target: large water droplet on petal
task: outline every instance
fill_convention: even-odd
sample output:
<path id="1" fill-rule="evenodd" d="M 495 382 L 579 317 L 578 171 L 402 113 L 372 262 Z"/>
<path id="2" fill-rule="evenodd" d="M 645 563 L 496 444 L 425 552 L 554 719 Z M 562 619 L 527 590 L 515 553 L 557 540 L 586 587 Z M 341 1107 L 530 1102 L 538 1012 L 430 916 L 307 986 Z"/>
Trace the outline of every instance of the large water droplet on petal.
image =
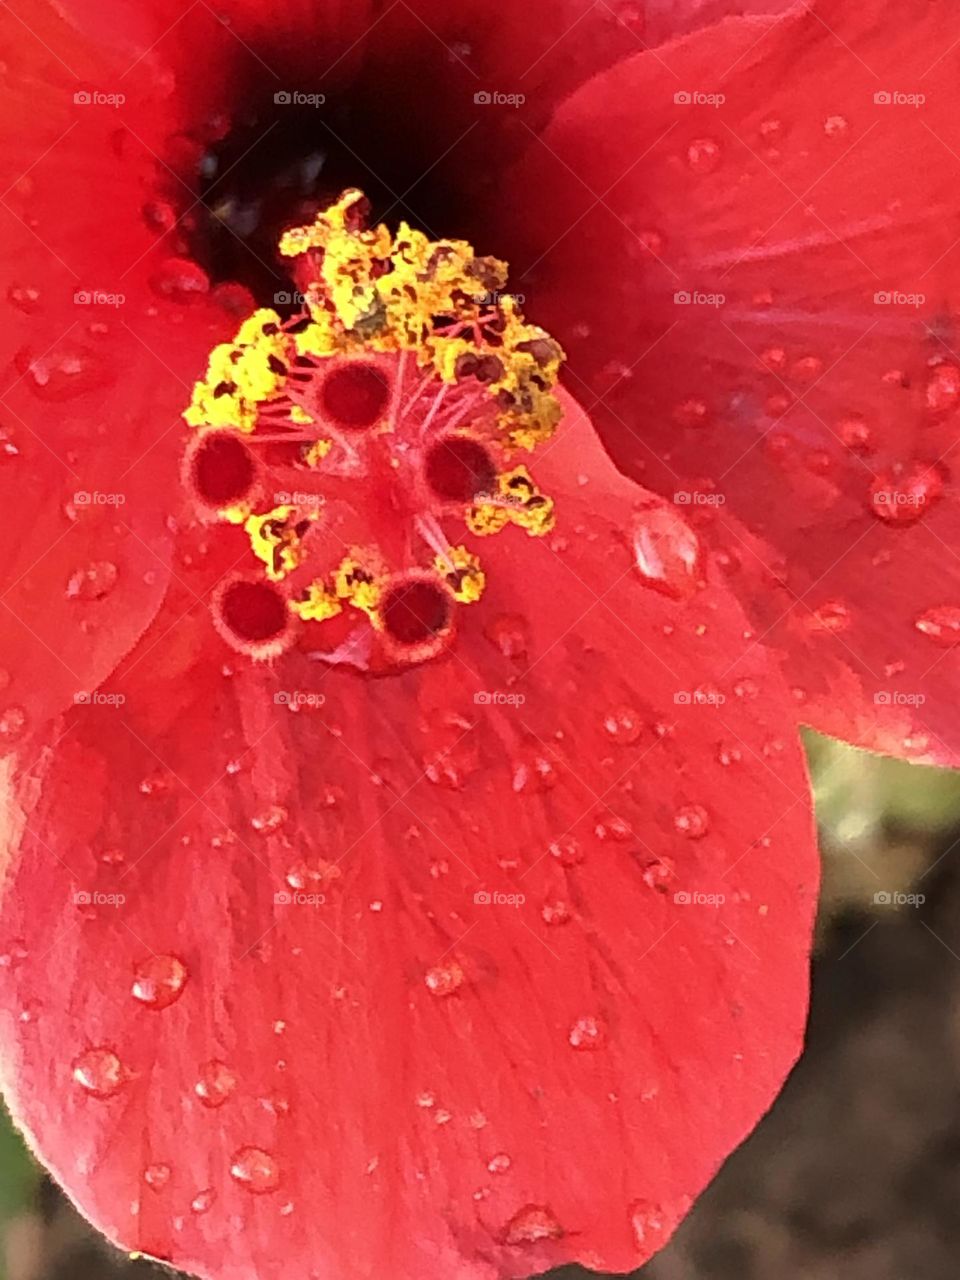
<path id="1" fill-rule="evenodd" d="M 592 1015 L 585 1015 L 576 1020 L 570 1030 L 568 1038 L 571 1046 L 579 1050 L 595 1050 L 601 1048 L 605 1045 L 607 1037 L 607 1030 L 604 1021 Z"/>
<path id="2" fill-rule="evenodd" d="M 526 1205 L 513 1215 L 504 1229 L 504 1239 L 506 1244 L 515 1245 L 536 1243 L 543 1240 L 558 1239 L 564 1235 L 564 1231 L 552 1210 L 548 1206 L 536 1205 Z"/>
<path id="3" fill-rule="evenodd" d="M 706 835 L 709 828 L 709 816 L 706 810 L 702 806 L 695 804 L 687 804 L 678 809 L 674 817 L 674 825 L 677 832 L 690 839 L 699 839 Z"/>
<path id="4" fill-rule="evenodd" d="M 204 1105 L 211 1108 L 217 1108 L 224 1104 L 234 1091 L 237 1082 L 234 1072 L 221 1059 L 212 1059 L 201 1066 L 198 1079 L 194 1087 L 194 1092 Z"/>
<path id="5" fill-rule="evenodd" d="M 22 706 L 14 705 L 6 708 L 0 712 L 0 747 L 17 742 L 23 737 L 27 729 L 28 719 L 26 711 Z"/>
<path id="6" fill-rule="evenodd" d="M 180 997 L 188 978 L 188 972 L 184 964 L 177 957 L 170 955 L 153 955 L 136 965 L 132 993 L 136 999 L 153 1009 L 159 1010 L 167 1008 Z"/>
<path id="7" fill-rule="evenodd" d="M 960 606 L 942 605 L 927 610 L 916 619 L 915 624 L 916 629 L 944 648 L 950 648 L 960 643 Z"/>
<path id="8" fill-rule="evenodd" d="M 118 574 L 117 566 L 110 561 L 103 560 L 92 562 L 78 569 L 70 576 L 65 589 L 66 598 L 82 601 L 97 601 L 106 597 L 116 585 Z"/>
<path id="9" fill-rule="evenodd" d="M 127 1074 L 116 1052 L 102 1046 L 90 1048 L 79 1055 L 72 1064 L 73 1079 L 89 1094 L 98 1098 L 107 1098 L 117 1093 L 126 1081 Z"/>
<path id="10" fill-rule="evenodd" d="M 253 1194 L 264 1194 L 276 1190 L 280 1183 L 280 1173 L 278 1164 L 273 1155 L 264 1149 L 253 1146 L 245 1146 L 236 1151 L 231 1159 L 230 1172 L 232 1177 Z"/>
<path id="11" fill-rule="evenodd" d="M 636 567 L 645 584 L 675 599 L 687 599 L 693 596 L 702 584 L 704 574 L 703 553 L 699 537 L 674 508 L 660 501 L 652 501 L 635 512 L 632 539 Z"/>
<path id="12" fill-rule="evenodd" d="M 877 476 L 870 488 L 869 495 L 871 512 L 879 518 L 890 524 L 910 524 L 920 519 L 941 493 L 944 485 L 944 473 L 937 464 L 916 462 L 901 466 L 897 466 Z"/>
<path id="13" fill-rule="evenodd" d="M 459 990 L 465 980 L 465 974 L 460 964 L 455 960 L 447 960 L 427 970 L 424 981 L 429 991 L 433 994 L 439 996 L 448 996 Z"/>

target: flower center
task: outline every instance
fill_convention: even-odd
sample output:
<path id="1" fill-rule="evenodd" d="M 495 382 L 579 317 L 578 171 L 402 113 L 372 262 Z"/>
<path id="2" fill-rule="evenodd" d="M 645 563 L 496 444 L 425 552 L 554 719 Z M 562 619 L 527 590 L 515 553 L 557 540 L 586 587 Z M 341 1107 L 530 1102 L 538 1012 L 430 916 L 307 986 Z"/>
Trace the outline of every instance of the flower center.
<path id="1" fill-rule="evenodd" d="M 459 241 L 432 241 L 403 223 L 396 233 L 366 226 L 366 201 L 351 189 L 307 226 L 288 231 L 280 241 L 305 300 L 301 313 L 285 321 L 272 310 L 259 310 L 242 323 L 233 342 L 215 347 L 183 417 L 193 430 L 184 455 L 184 480 L 203 519 L 236 525 L 249 542 L 248 566 L 216 594 L 214 622 L 231 645 L 256 659 L 272 658 L 294 643 L 323 660 L 380 672 L 440 655 L 454 637 L 458 608 L 480 602 L 486 579 L 476 544 L 510 526 L 537 537 L 553 528 L 553 506 L 522 461 L 550 437 L 561 415 L 554 388 L 563 352 L 543 331 L 525 322 L 505 286 L 506 266 Z"/>

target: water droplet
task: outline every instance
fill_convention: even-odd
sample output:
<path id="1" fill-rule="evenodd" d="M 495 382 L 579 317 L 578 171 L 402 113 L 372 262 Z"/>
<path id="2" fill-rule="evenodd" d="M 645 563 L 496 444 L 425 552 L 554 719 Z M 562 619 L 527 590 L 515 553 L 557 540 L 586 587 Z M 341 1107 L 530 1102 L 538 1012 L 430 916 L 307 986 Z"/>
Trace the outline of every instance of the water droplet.
<path id="1" fill-rule="evenodd" d="M 7 297 L 10 302 L 21 311 L 27 314 L 33 313 L 37 310 L 40 299 L 40 292 L 34 288 L 15 285 L 11 285 L 7 292 Z"/>
<path id="2" fill-rule="evenodd" d="M 135 998 L 154 1010 L 162 1010 L 174 1003 L 181 995 L 188 978 L 188 972 L 181 960 L 171 955 L 152 955 L 137 965 L 131 992 Z"/>
<path id="3" fill-rule="evenodd" d="M 512 790 L 516 793 L 540 793 L 552 790 L 558 780 L 557 772 L 550 760 L 533 748 L 528 748 L 512 763 L 512 776 L 511 780 Z"/>
<path id="4" fill-rule="evenodd" d="M 88 1049 L 79 1055 L 72 1064 L 73 1078 L 83 1089 L 94 1097 L 107 1098 L 117 1093 L 127 1079 L 127 1074 L 117 1054 L 108 1048 L 100 1046 Z"/>
<path id="5" fill-rule="evenodd" d="M 151 278 L 150 283 L 155 292 L 176 302 L 183 303 L 208 293 L 210 286 L 210 281 L 206 272 L 196 263 L 186 258 L 171 258 L 162 262 Z"/>
<path id="6" fill-rule="evenodd" d="M 287 819 L 287 811 L 280 805 L 271 805 L 265 810 L 251 819 L 251 827 L 261 835 L 268 835 L 278 830 Z"/>
<path id="7" fill-rule="evenodd" d="M 0 968 L 15 969 L 25 962 L 29 954 L 27 947 L 23 939 L 15 938 L 8 943 L 0 954 Z"/>
<path id="8" fill-rule="evenodd" d="M 960 644 L 960 606 L 943 605 L 931 608 L 919 616 L 915 622 L 916 629 L 942 647 L 947 648 Z"/>
<path id="9" fill-rule="evenodd" d="M 143 1172 L 144 1181 L 155 1191 L 160 1192 L 169 1182 L 172 1172 L 169 1165 L 162 1163 L 155 1163 L 146 1167 Z"/>
<path id="10" fill-rule="evenodd" d="M 852 623 L 852 616 L 849 609 L 845 603 L 839 600 L 831 600 L 825 602 L 806 616 L 804 620 L 805 628 L 813 632 L 826 632 L 835 634 L 848 630 Z"/>
<path id="11" fill-rule="evenodd" d="M 872 444 L 872 431 L 865 419 L 860 414 L 850 414 L 840 420 L 837 426 L 837 433 L 845 446 L 856 453 L 865 453 L 870 451 Z"/>
<path id="12" fill-rule="evenodd" d="M 689 599 L 699 589 L 703 579 L 703 555 L 699 537 L 672 506 L 659 502 L 652 502 L 636 512 L 633 525 L 632 541 L 636 567 L 645 584 L 675 599 Z"/>
<path id="13" fill-rule="evenodd" d="M 641 870 L 641 878 L 648 887 L 660 893 L 667 893 L 669 885 L 675 874 L 675 864 L 667 858 L 654 858 L 643 862 Z"/>
<path id="14" fill-rule="evenodd" d="M 897 466 L 877 476 L 870 488 L 869 494 L 871 511 L 874 515 L 888 523 L 904 525 L 918 521 L 940 495 L 944 484 L 944 473 L 938 465 L 919 462 L 914 462 L 903 466 Z"/>
<path id="15" fill-rule="evenodd" d="M 595 1050 L 604 1046 L 606 1042 L 606 1028 L 604 1022 L 591 1014 L 579 1018 L 575 1021 L 569 1032 L 568 1039 L 571 1046 L 578 1050 Z"/>
<path id="16" fill-rule="evenodd" d="M 94 561 L 83 567 L 76 570 L 70 577 L 66 585 L 65 594 L 67 598 L 83 601 L 97 601 L 106 597 L 116 585 L 118 574 L 117 566 L 109 561 Z"/>
<path id="17" fill-rule="evenodd" d="M 562 866 L 569 867 L 577 865 L 584 861 L 585 855 L 584 849 L 578 840 L 572 836 L 566 835 L 551 843 L 548 849 L 550 856 L 556 859 Z"/>
<path id="18" fill-rule="evenodd" d="M 687 398 L 675 406 L 672 415 L 675 422 L 681 426 L 693 428 L 705 426 L 709 419 L 709 408 L 704 400 L 697 398 Z"/>
<path id="19" fill-rule="evenodd" d="M 212 1187 L 199 1191 L 191 1202 L 191 1209 L 194 1213 L 199 1215 L 208 1212 L 216 1200 L 216 1192 Z"/>
<path id="20" fill-rule="evenodd" d="M 224 1104 L 234 1091 L 237 1081 L 235 1075 L 228 1065 L 219 1059 L 211 1059 L 200 1066 L 199 1077 L 194 1086 L 194 1091 L 202 1103 L 209 1108 L 217 1108 Z"/>
<path id="21" fill-rule="evenodd" d="M 500 614 L 489 623 L 485 630 L 485 634 L 492 644 L 506 657 L 512 659 L 522 659 L 527 656 L 529 645 L 529 624 L 522 616 L 515 614 Z"/>
<path id="22" fill-rule="evenodd" d="M 572 917 L 569 904 L 562 900 L 553 900 L 543 904 L 541 911 L 541 916 L 545 923 L 552 926 L 568 923 Z"/>
<path id="23" fill-rule="evenodd" d="M 927 385 L 926 394 L 927 407 L 934 413 L 943 414 L 951 412 L 960 404 L 960 367 L 950 363 L 942 363 L 934 367 Z"/>
<path id="24" fill-rule="evenodd" d="M 531 1244 L 546 1240 L 562 1238 L 564 1230 L 550 1208 L 540 1205 L 526 1205 L 513 1215 L 504 1228 L 504 1242 L 509 1245 Z"/>
<path id="25" fill-rule="evenodd" d="M 155 233 L 162 234 L 172 230 L 177 221 L 177 215 L 175 209 L 170 203 L 160 200 L 154 200 L 144 205 L 142 212 L 144 221 L 149 229 Z"/>
<path id="26" fill-rule="evenodd" d="M 16 365 L 34 394 L 44 401 L 61 402 L 104 387 L 109 379 L 108 370 L 96 352 L 64 339 L 49 351 L 34 357 L 29 350 L 24 349 L 16 356 Z"/>
<path id="27" fill-rule="evenodd" d="M 630 1206 L 630 1223 L 637 1246 L 648 1252 L 652 1245 L 664 1236 L 666 1227 L 665 1213 L 660 1205 L 644 1200 L 638 1200 Z"/>
<path id="28" fill-rule="evenodd" d="M 502 1174 L 507 1172 L 512 1166 L 512 1161 L 510 1156 L 506 1153 L 501 1152 L 494 1155 L 489 1161 L 487 1167 L 489 1172 L 493 1174 Z"/>
<path id="29" fill-rule="evenodd" d="M 759 355 L 762 362 L 770 371 L 781 372 L 786 368 L 787 360 L 787 352 L 781 347 L 771 347 L 766 349 Z M 777 393 L 776 406 L 780 411 L 772 416 L 781 416 L 784 409 L 790 402 L 782 393 Z"/>
<path id="30" fill-rule="evenodd" d="M 5 708 L 0 714 L 0 746 L 17 742 L 25 733 L 28 721 L 27 713 L 22 706 L 15 705 Z"/>
<path id="31" fill-rule="evenodd" d="M 448 996 L 459 990 L 465 980 L 465 974 L 460 964 L 455 960 L 449 960 L 441 963 L 427 970 L 424 980 L 429 991 L 436 996 Z"/>
<path id="32" fill-rule="evenodd" d="M 232 1177 L 249 1191 L 256 1194 L 264 1194 L 276 1190 L 280 1183 L 280 1171 L 276 1160 L 271 1153 L 261 1148 L 250 1146 L 245 1146 L 236 1151 L 231 1160 L 230 1171 Z"/>
<path id="33" fill-rule="evenodd" d="M 846 118 L 840 115 L 833 115 L 826 119 L 823 126 L 825 134 L 830 137 L 835 137 L 844 135 L 849 127 Z"/>
<path id="34" fill-rule="evenodd" d="M 699 839 L 706 835 L 709 828 L 709 816 L 707 810 L 702 806 L 695 804 L 687 804 L 678 809 L 674 817 L 674 827 L 679 834 L 691 839 Z"/>
<path id="35" fill-rule="evenodd" d="M 687 161 L 690 168 L 693 172 L 703 175 L 713 173 L 719 167 L 722 156 L 722 149 L 720 144 L 715 138 L 699 138 L 690 143 L 687 150 Z"/>
<path id="36" fill-rule="evenodd" d="M 603 723 L 605 730 L 614 741 L 621 745 L 632 745 L 639 739 L 642 733 L 642 725 L 639 714 L 635 709 L 627 706 L 618 706 L 607 713 L 604 718 Z"/>

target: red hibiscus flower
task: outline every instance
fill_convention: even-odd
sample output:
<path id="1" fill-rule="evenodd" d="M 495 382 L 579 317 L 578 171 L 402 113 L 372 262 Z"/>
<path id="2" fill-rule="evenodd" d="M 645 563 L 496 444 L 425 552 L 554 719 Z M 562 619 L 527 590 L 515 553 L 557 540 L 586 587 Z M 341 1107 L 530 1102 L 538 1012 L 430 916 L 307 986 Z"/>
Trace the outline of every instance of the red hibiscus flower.
<path id="1" fill-rule="evenodd" d="M 0 914 L 4 1089 L 17 1121 L 82 1210 L 113 1239 L 205 1276 L 522 1277 L 565 1261 L 627 1271 L 659 1249 L 725 1156 L 768 1107 L 801 1045 L 817 866 L 798 721 L 915 758 L 953 760 L 952 644 L 960 635 L 950 461 L 960 370 L 951 351 L 958 131 L 949 114 L 958 53 L 943 4 L 903 22 L 890 5 L 746 3 L 466 5 L 293 2 L 280 6 L 61 3 L 5 6 L 3 493 L 14 531 L 5 568 L 1 735 L 8 750 L 7 863 Z"/>

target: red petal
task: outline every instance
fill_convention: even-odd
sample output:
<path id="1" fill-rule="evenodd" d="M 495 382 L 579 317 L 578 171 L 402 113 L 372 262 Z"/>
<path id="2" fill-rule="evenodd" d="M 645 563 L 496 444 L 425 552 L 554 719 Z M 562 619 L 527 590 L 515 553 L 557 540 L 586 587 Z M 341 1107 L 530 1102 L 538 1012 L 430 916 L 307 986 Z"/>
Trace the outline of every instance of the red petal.
<path id="1" fill-rule="evenodd" d="M 702 535 L 726 552 L 735 584 L 766 640 L 789 652 L 789 673 L 810 723 L 868 746 L 925 759 L 957 760 L 960 686 L 956 665 L 921 624 L 930 610 L 960 608 L 960 519 L 953 468 L 960 367 L 952 304 L 957 288 L 957 172 L 960 132 L 953 107 L 960 56 L 953 24 L 943 6 L 926 5 L 908 20 L 887 0 L 853 6 L 822 0 L 776 22 L 732 21 L 671 46 L 659 57 L 641 55 L 596 79 L 572 98 L 516 175 L 506 207 L 536 192 L 536 214 L 525 221 L 527 280 L 547 292 L 541 316 L 569 349 L 571 386 L 603 398 L 593 411 L 619 465 L 654 489 L 703 503 Z"/>
<path id="2" fill-rule="evenodd" d="M 558 503 L 558 532 L 545 540 L 511 529 L 479 545 L 489 580 L 482 602 L 462 610 L 456 645 L 440 660 L 370 681 L 291 650 L 273 666 L 251 665 L 222 645 L 204 608 L 183 614 L 231 558 L 231 541 L 181 547 L 182 584 L 114 682 L 125 703 L 77 707 L 54 754 L 20 772 L 17 793 L 26 815 L 0 912 L 3 1048 L 11 1106 L 39 1152 L 87 1214 L 115 1240 L 220 1280 L 387 1274 L 402 1280 L 524 1276 L 567 1260 L 624 1271 L 663 1244 L 720 1161 L 768 1107 L 801 1045 L 817 870 L 804 765 L 775 663 L 748 639 L 741 611 L 677 514 L 617 475 L 574 408 L 537 474 Z"/>
<path id="3" fill-rule="evenodd" d="M 0 164 L 3 276 L 7 284 L 0 302 L 0 376 L 3 394 L 0 497 L 8 528 L 2 578 L 3 625 L 0 629 L 0 748 L 22 740 L 54 713 L 98 688 L 155 617 L 171 574 L 172 521 L 178 509 L 179 415 L 206 349 L 236 323 L 201 292 L 209 283 L 196 266 L 173 257 L 156 224 L 160 141 L 172 128 L 179 109 L 167 83 L 131 72 L 130 26 L 143 32 L 142 13 L 91 37 L 68 27 L 48 6 L 38 5 L 18 19 L 7 5 L 0 15 L 10 66 L 6 83 L 10 116 L 19 122 L 3 139 Z M 192 288 L 178 291 L 177 280 L 190 271 Z"/>

